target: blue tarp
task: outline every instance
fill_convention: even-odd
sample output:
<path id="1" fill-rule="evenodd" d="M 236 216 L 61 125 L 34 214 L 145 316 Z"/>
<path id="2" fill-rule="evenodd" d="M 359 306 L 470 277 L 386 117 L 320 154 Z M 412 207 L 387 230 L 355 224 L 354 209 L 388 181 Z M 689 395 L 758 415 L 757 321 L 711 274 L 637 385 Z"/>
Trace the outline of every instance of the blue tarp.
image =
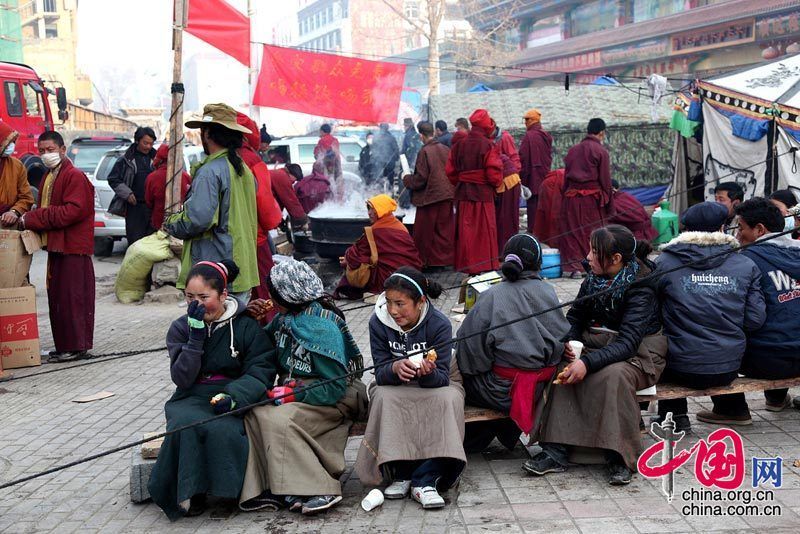
<path id="1" fill-rule="evenodd" d="M 483 92 L 489 92 L 494 90 L 484 84 L 477 84 L 471 88 L 466 92 L 470 93 Z"/>
<path id="2" fill-rule="evenodd" d="M 591 85 L 620 85 L 618 81 L 612 77 L 606 76 L 600 76 L 593 81 Z"/>
<path id="3" fill-rule="evenodd" d="M 634 196 L 645 206 L 654 205 L 663 197 L 664 193 L 668 186 L 669 185 L 659 185 L 655 186 L 650 186 L 631 188 L 622 188 L 622 190 Z"/>

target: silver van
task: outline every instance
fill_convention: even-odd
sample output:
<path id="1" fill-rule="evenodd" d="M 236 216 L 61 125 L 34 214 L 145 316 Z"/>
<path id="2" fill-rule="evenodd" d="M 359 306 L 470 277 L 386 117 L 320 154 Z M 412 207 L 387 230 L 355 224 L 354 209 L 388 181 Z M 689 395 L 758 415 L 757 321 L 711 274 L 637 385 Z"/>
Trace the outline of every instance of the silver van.
<path id="1" fill-rule="evenodd" d="M 310 175 L 315 161 L 314 150 L 319 140 L 319 136 L 295 136 L 278 139 L 273 139 L 268 149 L 267 164 L 270 169 L 283 167 L 289 163 L 295 163 L 300 165 L 304 176 Z M 343 170 L 359 175 L 358 166 L 361 150 L 367 144 L 356 136 L 337 136 L 336 137 L 339 142 Z"/>

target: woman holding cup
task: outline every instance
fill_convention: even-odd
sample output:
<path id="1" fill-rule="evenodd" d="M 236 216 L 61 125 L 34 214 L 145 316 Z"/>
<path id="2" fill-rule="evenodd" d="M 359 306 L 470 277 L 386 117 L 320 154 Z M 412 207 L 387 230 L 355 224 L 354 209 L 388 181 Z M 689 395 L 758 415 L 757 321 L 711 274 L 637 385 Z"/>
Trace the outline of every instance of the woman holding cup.
<path id="1" fill-rule="evenodd" d="M 565 471 L 568 465 L 569 447 L 576 446 L 605 449 L 609 467 L 609 484 L 616 485 L 629 483 L 642 447 L 639 427 L 640 409 L 635 392 L 657 383 L 665 364 L 667 341 L 662 332 L 654 279 L 646 279 L 656 268 L 646 257 L 651 250 L 648 242 L 637 242 L 630 230 L 616 224 L 595 230 L 591 235 L 588 259 L 589 274 L 581 286 L 577 299 L 593 295 L 597 297 L 574 303 L 567 315 L 571 327 L 565 338 L 565 359 L 574 360 L 556 377 L 537 437 L 543 451 L 524 464 L 524 469 L 535 475 Z"/>
<path id="2" fill-rule="evenodd" d="M 465 442 L 468 451 L 482 451 L 496 436 L 509 450 L 515 446 L 521 432 L 531 434 L 544 403 L 539 402 L 546 386 L 551 381 L 565 351 L 561 340 L 570 327 L 560 308 L 501 328 L 496 326 L 517 318 L 535 314 L 558 306 L 559 300 L 553 287 L 539 276 L 542 257 L 540 243 L 530 234 L 518 234 L 509 239 L 504 248 L 505 259 L 502 265 L 503 280 L 483 293 L 464 321 L 458 333 L 459 337 L 481 332 L 485 333 L 468 337 L 459 343 L 457 353 L 458 364 L 463 377 L 468 404 L 494 409 L 510 415 L 511 420 L 489 421 L 470 424 Z"/>

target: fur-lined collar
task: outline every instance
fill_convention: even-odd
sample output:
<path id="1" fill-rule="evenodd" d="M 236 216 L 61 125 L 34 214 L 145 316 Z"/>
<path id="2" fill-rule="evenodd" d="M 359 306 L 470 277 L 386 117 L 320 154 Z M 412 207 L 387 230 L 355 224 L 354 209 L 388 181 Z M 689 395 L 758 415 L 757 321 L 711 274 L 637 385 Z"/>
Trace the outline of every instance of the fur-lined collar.
<path id="1" fill-rule="evenodd" d="M 701 246 L 713 246 L 728 245 L 734 248 L 738 248 L 739 244 L 737 240 L 734 236 L 726 234 L 722 232 L 683 232 L 669 242 L 664 248 L 679 244 L 689 244 Z"/>

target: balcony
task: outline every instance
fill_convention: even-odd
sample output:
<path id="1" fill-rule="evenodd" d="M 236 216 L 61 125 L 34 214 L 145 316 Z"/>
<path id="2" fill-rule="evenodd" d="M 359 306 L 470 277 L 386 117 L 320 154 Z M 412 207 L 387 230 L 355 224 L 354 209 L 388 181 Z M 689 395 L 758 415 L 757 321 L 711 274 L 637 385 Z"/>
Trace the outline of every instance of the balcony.
<path id="1" fill-rule="evenodd" d="M 20 17 L 21 25 L 24 26 L 38 21 L 43 18 L 46 22 L 52 22 L 58 19 L 60 15 L 57 6 L 57 0 L 32 0 L 18 7 L 18 12 Z"/>

